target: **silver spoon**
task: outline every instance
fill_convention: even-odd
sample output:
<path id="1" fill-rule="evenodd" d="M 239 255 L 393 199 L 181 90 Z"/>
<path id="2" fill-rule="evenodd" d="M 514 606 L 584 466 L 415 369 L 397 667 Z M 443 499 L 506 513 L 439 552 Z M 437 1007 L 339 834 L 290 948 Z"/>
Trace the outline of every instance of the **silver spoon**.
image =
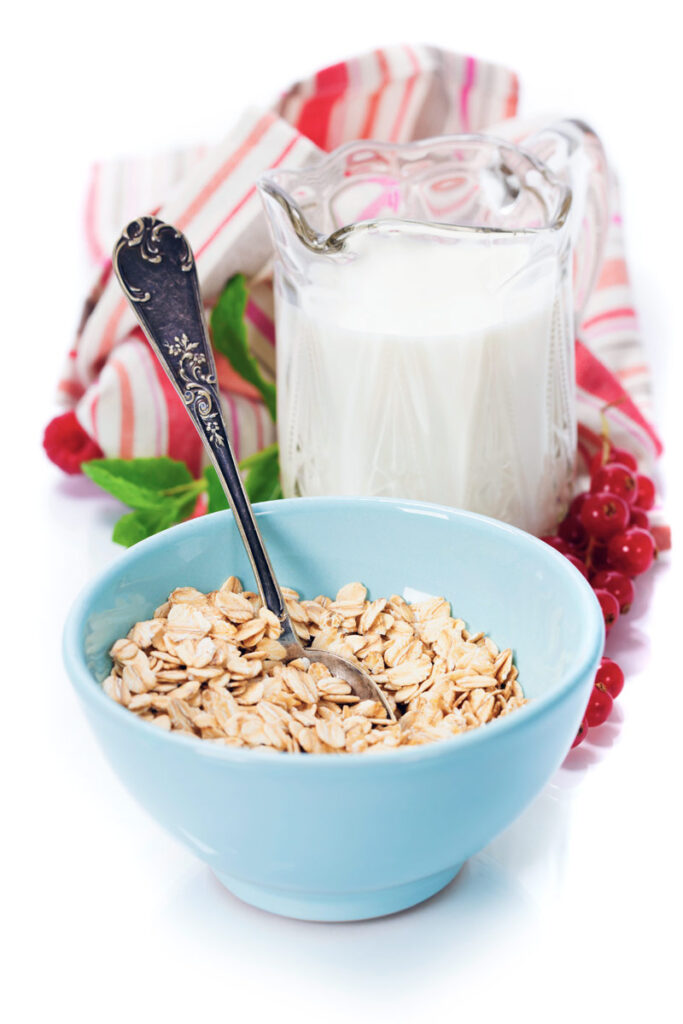
<path id="1" fill-rule="evenodd" d="M 282 630 L 279 640 L 285 647 L 287 661 L 303 658 L 324 664 L 334 676 L 344 679 L 358 698 L 379 701 L 394 722 L 395 715 L 381 690 L 361 668 L 341 656 L 325 651 L 303 647 L 294 629 L 242 482 L 229 439 L 219 397 L 214 359 L 204 318 L 193 252 L 185 236 L 174 227 L 152 217 L 144 217 L 130 223 L 123 232 L 114 249 L 113 264 L 117 277 L 151 345 L 183 402 L 210 456 L 229 502 L 251 563 L 261 598 L 265 606 L 278 617 Z"/>

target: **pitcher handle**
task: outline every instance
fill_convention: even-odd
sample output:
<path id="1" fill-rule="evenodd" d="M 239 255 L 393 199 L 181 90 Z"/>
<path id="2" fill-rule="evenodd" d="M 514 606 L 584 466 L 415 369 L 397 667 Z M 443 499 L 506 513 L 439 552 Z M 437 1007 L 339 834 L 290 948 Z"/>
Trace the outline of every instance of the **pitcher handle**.
<path id="1" fill-rule="evenodd" d="M 610 214 L 608 186 L 608 166 L 604 150 L 598 137 L 590 127 L 580 120 L 566 119 L 555 123 L 523 141 L 521 145 L 546 164 L 553 173 L 572 189 L 571 239 L 572 245 L 574 302 L 577 327 L 581 324 L 586 306 L 596 285 L 603 259 Z"/>

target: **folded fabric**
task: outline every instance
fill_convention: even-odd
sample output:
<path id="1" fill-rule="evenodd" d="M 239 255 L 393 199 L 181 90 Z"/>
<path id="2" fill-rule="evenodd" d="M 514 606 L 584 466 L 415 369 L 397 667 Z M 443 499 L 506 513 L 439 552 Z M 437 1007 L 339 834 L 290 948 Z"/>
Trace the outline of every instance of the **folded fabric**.
<path id="1" fill-rule="evenodd" d="M 102 163 L 94 167 L 86 211 L 86 230 L 90 253 L 99 272 L 59 385 L 60 398 L 73 411 L 87 439 L 109 456 L 129 457 L 167 454 L 184 460 L 195 470 L 201 461 L 201 447 L 182 406 L 138 328 L 112 272 L 109 253 L 123 225 L 148 211 L 184 230 L 193 246 L 203 297 L 210 307 L 230 277 L 239 271 L 246 276 L 250 291 L 246 313 L 249 343 L 265 374 L 274 375 L 276 343 L 270 278 L 271 244 L 255 181 L 268 167 L 310 165 L 344 142 L 361 137 L 404 142 L 445 133 L 488 131 L 522 142 L 540 126 L 517 119 L 518 79 L 512 71 L 483 61 L 426 46 L 397 46 L 371 52 L 325 69 L 287 89 L 270 112 L 248 111 L 224 140 L 216 147 L 191 149 L 153 159 Z M 580 454 L 587 459 L 599 441 L 604 406 L 614 442 L 628 448 L 647 466 L 661 452 L 661 444 L 649 420 L 651 409 L 650 375 L 640 340 L 624 254 L 617 190 L 611 171 L 601 184 L 609 193 L 610 220 L 597 283 L 585 301 L 577 345 L 577 386 Z M 275 428 L 256 392 L 219 357 L 217 371 L 237 457 L 244 457 L 275 440 Z"/>

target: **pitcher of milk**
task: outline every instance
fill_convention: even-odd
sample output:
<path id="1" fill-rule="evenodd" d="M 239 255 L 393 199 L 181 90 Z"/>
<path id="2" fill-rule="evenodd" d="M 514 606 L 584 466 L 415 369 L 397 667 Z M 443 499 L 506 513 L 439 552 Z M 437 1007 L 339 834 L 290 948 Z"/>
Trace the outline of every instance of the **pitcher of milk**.
<path id="1" fill-rule="evenodd" d="M 404 145 L 366 141 L 347 144 L 310 169 L 271 171 L 259 183 L 274 239 L 279 443 L 283 489 L 286 495 L 364 495 L 422 499 L 493 516 L 537 534 L 551 532 L 566 508 L 573 476 L 576 441 L 574 362 L 574 319 L 592 285 L 606 219 L 606 198 L 590 186 L 589 164 L 596 159 L 597 140 L 583 126 L 564 121 L 521 148 L 495 137 L 469 135 L 441 137 Z M 572 251 L 586 225 L 592 233 L 591 259 L 576 259 L 572 289 Z"/>

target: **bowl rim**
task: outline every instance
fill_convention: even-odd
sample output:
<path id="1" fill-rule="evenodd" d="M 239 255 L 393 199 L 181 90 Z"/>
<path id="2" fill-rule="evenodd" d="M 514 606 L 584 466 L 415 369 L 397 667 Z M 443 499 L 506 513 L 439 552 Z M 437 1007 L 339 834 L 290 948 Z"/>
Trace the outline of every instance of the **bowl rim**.
<path id="1" fill-rule="evenodd" d="M 89 608 L 97 593 L 103 589 L 139 554 L 165 548 L 178 537 L 203 532 L 206 516 L 183 522 L 136 544 L 87 584 L 80 592 L 69 610 L 64 626 L 62 650 L 64 664 L 72 684 L 80 697 L 128 728 L 143 731 L 145 737 L 183 749 L 189 754 L 240 764 L 277 763 L 281 771 L 286 764 L 296 770 L 338 769 L 343 764 L 347 772 L 372 764 L 380 769 L 447 755 L 455 750 L 494 741 L 495 737 L 522 727 L 547 712 L 579 684 L 592 664 L 597 662 L 604 648 L 604 623 L 600 606 L 588 581 L 562 554 L 532 534 L 493 518 L 439 504 L 405 499 L 344 496 L 293 498 L 257 503 L 253 506 L 256 517 L 272 515 L 282 516 L 297 515 L 296 509 L 314 506 L 324 511 L 326 506 L 355 505 L 386 505 L 408 513 L 475 522 L 485 528 L 507 534 L 515 542 L 536 551 L 559 567 L 585 608 L 586 627 L 571 666 L 555 687 L 508 715 L 495 719 L 484 726 L 430 743 L 389 749 L 370 756 L 366 751 L 335 757 L 327 753 L 286 752 L 263 748 L 242 748 L 225 746 L 194 737 L 167 732 L 141 719 L 107 696 L 86 664 L 81 639 Z M 226 510 L 209 515 L 233 518 L 231 511 Z"/>

